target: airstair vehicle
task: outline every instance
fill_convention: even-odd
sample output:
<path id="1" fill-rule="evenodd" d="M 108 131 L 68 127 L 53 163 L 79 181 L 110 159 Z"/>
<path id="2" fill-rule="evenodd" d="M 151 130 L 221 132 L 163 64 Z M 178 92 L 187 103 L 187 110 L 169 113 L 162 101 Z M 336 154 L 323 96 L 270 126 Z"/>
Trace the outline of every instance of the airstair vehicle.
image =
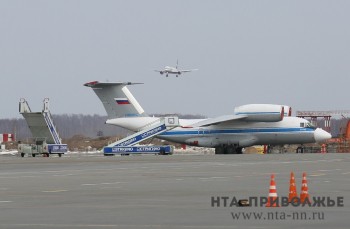
<path id="1" fill-rule="evenodd" d="M 51 114 L 49 110 L 49 99 L 45 98 L 43 102 L 43 110 L 40 112 L 32 112 L 26 100 L 22 98 L 19 103 L 19 111 L 22 115 L 26 121 L 31 132 L 33 137 L 33 144 L 18 144 L 18 152 L 23 158 L 25 154 L 31 155 L 30 154 L 34 157 L 38 154 L 41 154 L 48 157 L 51 154 L 57 154 L 60 158 L 62 154 L 67 153 L 67 144 L 62 144 L 61 139 L 52 118 Z"/>
<path id="2" fill-rule="evenodd" d="M 148 139 L 155 137 L 160 134 L 164 132 L 172 129 L 179 126 L 179 121 L 178 117 L 166 117 L 160 118 L 154 122 L 150 123 L 143 127 L 137 132 L 120 140 L 110 144 L 103 149 L 104 155 L 110 155 L 119 154 L 123 155 L 136 154 L 171 154 L 173 153 L 173 146 L 167 145 L 163 145 L 159 146 L 153 145 L 149 146 L 143 145 L 136 145 L 139 143 Z"/>

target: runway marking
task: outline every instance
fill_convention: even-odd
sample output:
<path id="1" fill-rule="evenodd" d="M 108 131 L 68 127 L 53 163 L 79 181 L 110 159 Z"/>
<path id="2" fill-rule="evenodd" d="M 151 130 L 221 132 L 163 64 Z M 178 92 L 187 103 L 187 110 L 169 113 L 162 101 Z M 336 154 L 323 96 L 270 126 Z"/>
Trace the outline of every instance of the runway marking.
<path id="1" fill-rule="evenodd" d="M 350 172 L 345 172 L 340 174 L 345 175 L 350 174 Z"/>
<path id="2" fill-rule="evenodd" d="M 111 183 L 100 183 L 103 185 L 107 185 L 118 184 L 122 182 L 113 182 Z"/>
<path id="3" fill-rule="evenodd" d="M 314 174 L 308 175 L 312 177 L 322 176 L 327 175 L 323 173 L 319 173 L 321 174 Z"/>
<path id="4" fill-rule="evenodd" d="M 91 186 L 106 185 L 111 185 L 116 184 L 127 183 L 125 182 L 107 182 L 103 183 L 90 183 L 80 184 L 83 186 Z"/>
<path id="5" fill-rule="evenodd" d="M 228 177 L 203 177 L 198 179 L 202 180 L 215 179 L 228 179 Z"/>
<path id="6" fill-rule="evenodd" d="M 48 193 L 52 193 L 65 192 L 69 190 L 46 190 L 41 192 Z"/>
<path id="7" fill-rule="evenodd" d="M 12 201 L 0 201 L 0 203 L 10 203 L 14 201 Z"/>
<path id="8" fill-rule="evenodd" d="M 47 223 L 49 224 L 3 224 L 1 225 L 12 226 L 23 226 L 28 227 L 59 228 L 111 228 L 173 228 L 178 227 L 178 225 L 170 224 L 151 224 L 153 225 L 147 224 L 138 225 L 136 224 L 51 224 Z M 224 226 L 226 225 L 216 225 L 212 226 L 204 225 L 183 225 L 185 226 L 180 226 L 180 228 L 196 228 L 194 229 L 201 228 L 221 228 L 225 229 L 228 228 L 232 228 L 232 225 Z M 271 228 L 271 226 L 266 226 L 268 227 L 253 227 L 256 228 Z"/>

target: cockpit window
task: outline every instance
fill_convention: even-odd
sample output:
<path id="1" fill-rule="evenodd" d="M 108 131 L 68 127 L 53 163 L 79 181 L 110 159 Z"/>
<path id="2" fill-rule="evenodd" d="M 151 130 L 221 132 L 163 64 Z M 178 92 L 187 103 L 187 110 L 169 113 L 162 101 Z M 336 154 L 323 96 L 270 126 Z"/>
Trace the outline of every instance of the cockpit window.
<path id="1" fill-rule="evenodd" d="M 316 127 L 309 122 L 301 122 L 300 125 L 300 127 L 305 128 L 309 128 L 316 129 Z"/>
<path id="2" fill-rule="evenodd" d="M 309 128 L 316 129 L 316 127 L 309 122 L 307 124 L 306 122 L 306 127 Z"/>

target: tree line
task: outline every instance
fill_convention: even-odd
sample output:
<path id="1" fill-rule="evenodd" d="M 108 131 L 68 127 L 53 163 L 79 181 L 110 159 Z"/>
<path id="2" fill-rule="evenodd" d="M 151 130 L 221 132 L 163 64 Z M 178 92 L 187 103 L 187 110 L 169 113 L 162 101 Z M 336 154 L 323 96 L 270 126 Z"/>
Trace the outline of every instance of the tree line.
<path id="1" fill-rule="evenodd" d="M 56 127 L 62 139 L 68 139 L 74 136 L 78 135 L 82 135 L 90 138 L 94 138 L 106 136 L 127 136 L 131 132 L 123 128 L 111 125 L 105 124 L 106 119 L 107 121 L 107 116 L 98 115 L 70 114 L 61 114 L 59 115 L 52 115 L 53 120 Z M 0 133 L 14 133 L 17 140 L 25 140 L 32 137 L 29 129 L 25 119 L 21 118 L 16 118 L 12 119 L 0 119 Z M 189 118 L 193 119 L 198 118 L 206 118 L 201 115 L 189 115 L 175 114 L 181 118 Z M 166 115 L 154 114 L 155 117 L 165 116 Z"/>
<path id="2" fill-rule="evenodd" d="M 61 114 L 59 115 L 52 115 L 53 120 L 56 127 L 59 133 L 61 138 L 66 139 L 70 138 L 76 135 L 83 135 L 87 137 L 94 138 L 104 136 L 127 135 L 128 131 L 122 128 L 105 124 L 107 118 L 106 116 L 94 115 L 72 114 Z M 32 137 L 30 131 L 26 122 L 24 118 L 20 118 L 16 119 L 0 119 L 0 133 L 12 133 L 16 134 L 16 140 L 24 140 Z"/>

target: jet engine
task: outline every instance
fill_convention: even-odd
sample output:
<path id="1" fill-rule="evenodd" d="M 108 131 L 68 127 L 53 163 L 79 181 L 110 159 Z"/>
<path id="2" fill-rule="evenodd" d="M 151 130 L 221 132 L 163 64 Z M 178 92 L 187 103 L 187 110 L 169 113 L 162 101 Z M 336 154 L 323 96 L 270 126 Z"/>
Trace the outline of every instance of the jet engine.
<path id="1" fill-rule="evenodd" d="M 292 114 L 292 108 L 289 106 L 285 106 L 284 104 L 284 116 L 291 116 Z"/>
<path id="2" fill-rule="evenodd" d="M 234 114 L 237 115 L 241 115 L 248 116 L 243 120 L 247 121 L 260 122 L 277 122 L 282 120 L 285 114 L 285 107 L 287 108 L 289 113 L 289 107 L 280 105 L 268 104 L 249 104 L 247 105 L 239 106 L 234 109 Z"/>

